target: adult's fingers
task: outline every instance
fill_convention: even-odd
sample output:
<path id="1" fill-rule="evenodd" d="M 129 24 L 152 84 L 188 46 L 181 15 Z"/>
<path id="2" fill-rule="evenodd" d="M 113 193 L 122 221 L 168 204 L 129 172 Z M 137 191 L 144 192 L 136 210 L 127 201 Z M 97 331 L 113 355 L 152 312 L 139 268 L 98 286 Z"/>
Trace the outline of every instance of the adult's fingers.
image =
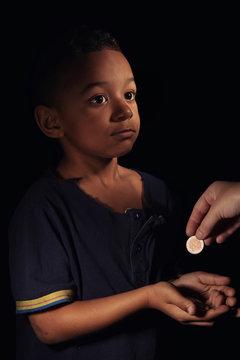
<path id="1" fill-rule="evenodd" d="M 209 210 L 211 205 L 207 200 L 204 193 L 198 200 L 194 206 L 186 226 L 186 234 L 189 236 L 195 235 L 196 232 L 198 228 L 205 216 L 207 214 Z"/>

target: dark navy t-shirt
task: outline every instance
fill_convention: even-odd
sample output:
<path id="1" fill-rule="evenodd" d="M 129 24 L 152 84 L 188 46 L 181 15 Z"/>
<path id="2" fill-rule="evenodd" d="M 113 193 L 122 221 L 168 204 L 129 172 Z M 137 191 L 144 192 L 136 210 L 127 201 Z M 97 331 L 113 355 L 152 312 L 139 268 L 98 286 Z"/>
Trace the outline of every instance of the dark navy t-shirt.
<path id="1" fill-rule="evenodd" d="M 17 339 L 19 359 L 52 359 L 96 359 L 113 360 L 122 359 L 126 360 L 139 359 L 157 359 L 157 338 L 161 323 L 161 313 L 154 310 L 143 310 L 108 328 L 90 335 L 57 345 L 45 345 L 36 338 L 28 320 L 27 314 L 78 300 L 86 300 L 104 297 L 135 289 L 145 285 L 170 278 L 174 273 L 173 263 L 175 259 L 174 226 L 175 216 L 171 197 L 164 181 L 140 171 L 144 185 L 144 201 L 146 205 L 144 209 L 129 209 L 123 214 L 113 212 L 80 189 L 76 180 L 63 180 L 56 176 L 54 172 L 48 171 L 26 193 L 17 208 L 10 224 L 9 234 L 10 244 L 10 269 L 13 294 L 16 302 L 17 320 Z"/>

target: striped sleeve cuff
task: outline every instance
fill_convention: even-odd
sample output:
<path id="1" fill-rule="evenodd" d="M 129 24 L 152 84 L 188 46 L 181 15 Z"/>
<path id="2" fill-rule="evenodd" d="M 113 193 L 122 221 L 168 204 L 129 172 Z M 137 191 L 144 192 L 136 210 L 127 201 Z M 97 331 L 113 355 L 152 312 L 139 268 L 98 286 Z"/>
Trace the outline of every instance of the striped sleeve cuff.
<path id="1" fill-rule="evenodd" d="M 16 301 L 16 313 L 29 313 L 38 311 L 63 303 L 72 301 L 74 294 L 73 290 L 60 290 L 62 291 L 57 291 L 46 295 L 42 297 L 37 298 L 30 300 Z"/>

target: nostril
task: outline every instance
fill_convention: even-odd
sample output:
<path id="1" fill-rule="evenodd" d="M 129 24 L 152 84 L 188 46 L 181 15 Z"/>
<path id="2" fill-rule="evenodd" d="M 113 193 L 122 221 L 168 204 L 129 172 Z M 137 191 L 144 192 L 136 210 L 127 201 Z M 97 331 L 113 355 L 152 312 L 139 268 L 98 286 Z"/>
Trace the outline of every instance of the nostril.
<path id="1" fill-rule="evenodd" d="M 122 121 L 132 118 L 133 114 L 132 110 L 128 107 L 123 108 L 125 109 L 120 109 L 116 111 L 112 114 L 112 121 Z"/>

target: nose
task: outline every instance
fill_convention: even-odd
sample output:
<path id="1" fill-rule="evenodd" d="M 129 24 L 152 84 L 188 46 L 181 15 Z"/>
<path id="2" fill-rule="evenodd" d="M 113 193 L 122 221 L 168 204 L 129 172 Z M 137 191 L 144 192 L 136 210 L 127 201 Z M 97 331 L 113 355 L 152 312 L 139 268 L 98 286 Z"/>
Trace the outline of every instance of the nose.
<path id="1" fill-rule="evenodd" d="M 126 103 L 122 102 L 120 103 L 118 103 L 113 112 L 111 117 L 111 121 L 118 122 L 130 119 L 133 115 L 133 113 L 130 107 Z"/>

